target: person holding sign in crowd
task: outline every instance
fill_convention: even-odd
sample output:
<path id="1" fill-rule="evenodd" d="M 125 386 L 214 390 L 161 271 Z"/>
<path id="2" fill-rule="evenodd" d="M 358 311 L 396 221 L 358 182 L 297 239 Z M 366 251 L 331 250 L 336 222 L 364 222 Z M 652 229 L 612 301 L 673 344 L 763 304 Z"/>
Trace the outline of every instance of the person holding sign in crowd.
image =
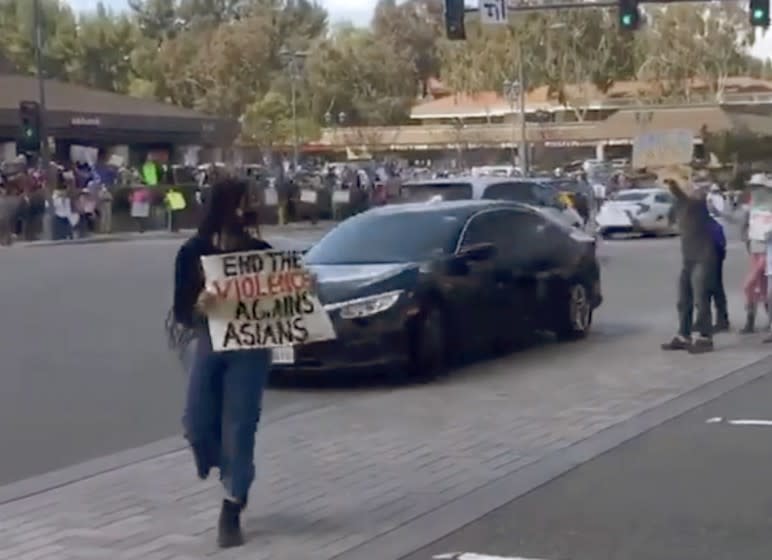
<path id="1" fill-rule="evenodd" d="M 685 350 L 693 354 L 698 354 L 712 351 L 714 347 L 710 305 L 718 268 L 718 245 L 715 238 L 713 222 L 706 201 L 706 191 L 691 184 L 689 176 L 679 169 L 665 170 L 662 179 L 676 199 L 676 212 L 681 238 L 682 266 L 679 279 L 677 305 L 679 320 L 678 333 L 671 341 L 662 345 L 662 350 Z M 697 330 L 699 337 L 692 339 L 692 330 Z"/>
<path id="2" fill-rule="evenodd" d="M 267 242 L 250 237 L 246 230 L 245 216 L 248 210 L 247 183 L 239 180 L 225 179 L 213 185 L 204 216 L 197 233 L 180 248 L 175 265 L 174 320 L 193 333 L 193 347 L 186 406 L 183 423 L 186 437 L 191 445 L 199 477 L 205 480 L 213 467 L 218 467 L 225 492 L 218 524 L 218 544 L 224 548 L 243 545 L 240 516 L 245 507 L 255 472 L 253 456 L 256 430 L 260 417 L 262 397 L 271 362 L 270 349 L 249 349 L 226 352 L 213 352 L 206 314 L 218 303 L 218 295 L 206 290 L 201 260 L 205 256 L 246 251 L 263 251 L 271 248 Z"/>

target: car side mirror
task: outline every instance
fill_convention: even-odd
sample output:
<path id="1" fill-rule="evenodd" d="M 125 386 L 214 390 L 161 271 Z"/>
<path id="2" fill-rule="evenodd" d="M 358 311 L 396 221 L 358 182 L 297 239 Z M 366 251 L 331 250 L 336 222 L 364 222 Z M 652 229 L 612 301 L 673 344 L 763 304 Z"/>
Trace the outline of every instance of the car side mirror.
<path id="1" fill-rule="evenodd" d="M 458 253 L 459 258 L 465 261 L 484 261 L 489 260 L 495 256 L 496 252 L 496 246 L 492 243 L 479 243 L 473 244 L 461 248 Z"/>

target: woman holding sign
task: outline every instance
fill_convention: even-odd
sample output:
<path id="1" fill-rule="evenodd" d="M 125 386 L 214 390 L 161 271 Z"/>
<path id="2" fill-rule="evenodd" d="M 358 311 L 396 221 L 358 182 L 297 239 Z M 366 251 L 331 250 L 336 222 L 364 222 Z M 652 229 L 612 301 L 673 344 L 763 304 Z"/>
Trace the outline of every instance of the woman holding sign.
<path id="1" fill-rule="evenodd" d="M 270 351 L 264 349 L 214 352 L 207 325 L 207 313 L 217 301 L 217 296 L 206 290 L 200 259 L 205 256 L 243 251 L 271 249 L 270 244 L 247 235 L 245 219 L 248 210 L 247 183 L 238 180 L 227 179 L 213 185 L 203 219 L 197 233 L 180 248 L 175 267 L 174 320 L 193 334 L 192 360 L 184 420 L 185 435 L 191 445 L 199 477 L 205 480 L 213 467 L 218 467 L 225 493 L 218 525 L 218 544 L 224 548 L 243 545 L 239 516 L 246 505 L 249 491 L 255 472 L 253 457 L 256 431 L 260 416 L 262 396 L 270 365 Z"/>

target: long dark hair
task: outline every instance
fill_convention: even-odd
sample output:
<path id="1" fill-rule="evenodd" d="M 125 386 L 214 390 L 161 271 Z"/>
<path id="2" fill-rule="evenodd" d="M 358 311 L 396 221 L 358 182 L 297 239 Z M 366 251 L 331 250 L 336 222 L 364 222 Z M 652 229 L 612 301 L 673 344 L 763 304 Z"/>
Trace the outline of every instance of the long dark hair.
<path id="1" fill-rule="evenodd" d="M 240 235 L 245 233 L 245 223 L 243 217 L 238 216 L 238 211 L 247 195 L 248 187 L 247 182 L 234 178 L 225 178 L 212 185 L 206 202 L 204 216 L 198 228 L 199 235 L 209 237 L 221 233 L 226 233 L 234 235 Z"/>

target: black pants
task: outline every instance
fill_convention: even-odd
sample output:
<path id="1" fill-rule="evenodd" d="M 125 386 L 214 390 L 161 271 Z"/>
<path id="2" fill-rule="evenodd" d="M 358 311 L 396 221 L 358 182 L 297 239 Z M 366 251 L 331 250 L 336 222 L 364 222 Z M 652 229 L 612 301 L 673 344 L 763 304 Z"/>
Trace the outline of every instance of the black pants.
<path id="1" fill-rule="evenodd" d="M 712 328 L 710 302 L 717 269 L 716 258 L 700 261 L 694 261 L 688 260 L 683 262 L 679 280 L 678 300 L 679 328 L 678 334 L 684 337 L 691 337 L 693 329 L 697 331 L 701 337 L 712 338 Z"/>
<path id="2" fill-rule="evenodd" d="M 720 255 L 716 261 L 713 282 L 710 291 L 710 296 L 715 307 L 717 324 L 728 324 L 728 311 L 727 300 L 723 282 L 723 271 L 725 255 Z"/>

